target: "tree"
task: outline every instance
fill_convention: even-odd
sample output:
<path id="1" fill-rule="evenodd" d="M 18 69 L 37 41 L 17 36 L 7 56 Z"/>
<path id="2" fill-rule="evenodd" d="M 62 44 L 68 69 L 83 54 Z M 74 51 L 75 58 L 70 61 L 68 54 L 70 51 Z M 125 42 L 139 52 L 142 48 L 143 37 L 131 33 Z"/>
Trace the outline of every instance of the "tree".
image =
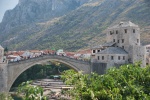
<path id="1" fill-rule="evenodd" d="M 46 100 L 48 99 L 44 96 L 43 95 L 43 88 L 42 88 L 38 86 L 34 86 L 30 85 L 31 83 L 31 81 L 26 81 L 28 82 L 23 82 L 23 83 L 19 85 L 18 90 L 18 94 L 21 95 L 24 100 Z"/>
<path id="2" fill-rule="evenodd" d="M 148 66 L 145 68 L 141 68 L 138 63 L 134 64 L 123 65 L 118 68 L 114 67 L 107 70 L 106 74 L 102 75 L 99 75 L 95 73 L 91 73 L 90 75 L 86 74 L 85 75 L 81 73 L 82 72 L 77 73 L 71 70 L 63 72 L 62 79 L 66 82 L 64 83 L 69 84 L 73 86 L 73 89 L 68 91 L 68 92 L 72 97 L 74 99 L 80 100 L 78 99 L 87 100 L 150 100 L 150 94 L 149 96 L 150 86 L 150 67 Z"/>
<path id="3" fill-rule="evenodd" d="M 13 100 L 13 98 L 9 95 L 11 94 L 5 93 L 0 93 L 0 100 Z"/>
<path id="4" fill-rule="evenodd" d="M 8 52 L 8 48 L 6 46 L 4 49 L 4 52 Z"/>

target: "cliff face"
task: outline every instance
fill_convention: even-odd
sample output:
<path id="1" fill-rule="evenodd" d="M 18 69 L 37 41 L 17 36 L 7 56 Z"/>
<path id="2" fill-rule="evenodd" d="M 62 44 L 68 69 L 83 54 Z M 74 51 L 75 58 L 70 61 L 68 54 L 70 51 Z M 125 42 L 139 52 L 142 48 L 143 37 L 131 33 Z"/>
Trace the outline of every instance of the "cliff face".
<path id="1" fill-rule="evenodd" d="M 88 0 L 90 1 L 84 0 L 20 0 L 19 4 L 12 10 L 7 11 L 1 24 L 0 25 L 0 41 L 3 46 L 7 46 L 10 49 L 19 49 L 17 50 L 26 49 L 38 49 L 53 48 L 57 49 L 62 48 L 69 50 L 74 50 L 104 42 L 105 30 L 108 27 L 117 23 L 121 21 L 131 21 L 134 23 L 139 25 L 142 29 L 141 33 L 142 43 L 147 44 L 145 43 L 150 43 L 150 34 L 149 30 L 150 22 L 150 0 Z"/>
<path id="2" fill-rule="evenodd" d="M 68 13 L 69 12 L 75 9 L 87 1 L 83 0 L 82 1 L 81 3 L 79 0 L 20 0 L 18 5 L 12 10 L 7 10 L 5 14 L 1 24 L 6 27 L 9 28 L 19 25 L 27 24 L 36 22 L 40 22 L 49 20 L 53 18 L 61 16 Z"/>

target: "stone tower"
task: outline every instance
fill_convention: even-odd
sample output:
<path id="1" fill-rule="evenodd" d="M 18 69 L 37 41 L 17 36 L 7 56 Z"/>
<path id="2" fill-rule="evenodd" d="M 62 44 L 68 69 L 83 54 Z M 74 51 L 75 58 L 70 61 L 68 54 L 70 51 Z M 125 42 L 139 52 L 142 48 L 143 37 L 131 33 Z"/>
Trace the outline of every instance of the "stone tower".
<path id="1" fill-rule="evenodd" d="M 4 62 L 4 49 L 1 45 L 0 47 L 0 92 L 4 92 L 7 91 L 7 82 L 8 82 L 7 78 L 8 80 L 7 75 L 8 77 L 7 72 L 7 61 L 5 60 Z"/>
<path id="2" fill-rule="evenodd" d="M 126 51 L 130 51 L 130 46 L 140 46 L 140 30 L 138 26 L 139 25 L 136 25 L 133 23 L 129 21 L 130 22 L 121 22 L 118 24 L 112 27 L 108 28 L 107 35 L 107 42 L 115 42 L 117 47 L 120 47 L 126 50 Z"/>
<path id="3" fill-rule="evenodd" d="M 99 65 L 103 66 L 105 63 L 105 65 L 107 68 L 115 66 L 119 66 L 118 67 L 123 64 L 139 62 L 140 61 L 142 62 L 141 66 L 143 67 L 146 66 L 146 48 L 140 44 L 140 28 L 135 24 L 129 21 L 127 22 L 121 22 L 113 26 L 108 28 L 107 31 L 107 35 L 106 40 L 107 42 L 103 44 L 96 48 L 92 48 L 92 53 L 91 62 L 95 63 L 99 63 Z"/>
<path id="4" fill-rule="evenodd" d="M 108 28 L 107 33 L 107 42 L 112 42 L 116 43 L 116 47 L 119 47 L 123 49 L 127 52 L 128 52 L 129 57 L 128 61 L 130 62 L 128 63 L 134 63 L 138 61 L 142 61 L 142 66 L 145 66 L 146 56 L 146 48 L 143 46 L 141 46 L 140 41 L 140 30 L 139 26 L 129 21 L 127 22 L 121 22 L 118 24 L 112 27 Z"/>
<path id="5" fill-rule="evenodd" d="M 0 63 L 4 62 L 4 49 L 0 44 Z"/>

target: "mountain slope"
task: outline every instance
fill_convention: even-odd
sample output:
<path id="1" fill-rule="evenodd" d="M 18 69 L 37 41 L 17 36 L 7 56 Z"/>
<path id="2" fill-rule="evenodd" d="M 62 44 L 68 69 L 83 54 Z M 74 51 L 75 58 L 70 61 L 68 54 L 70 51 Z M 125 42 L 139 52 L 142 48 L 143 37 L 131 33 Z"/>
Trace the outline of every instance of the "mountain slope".
<path id="1" fill-rule="evenodd" d="M 60 15 L 61 16 L 50 17 L 50 20 L 44 18 L 45 20 L 42 19 L 37 17 L 36 21 L 31 22 L 24 24 L 19 25 L 21 26 L 16 26 L 12 28 L 6 28 L 5 31 L 0 31 L 1 32 L 5 32 L 0 34 L 0 40 L 4 46 L 8 46 L 8 48 L 13 49 L 35 49 L 56 48 L 54 49 L 63 48 L 69 50 L 74 50 L 98 44 L 104 42 L 105 40 L 104 35 L 105 37 L 105 29 L 107 29 L 107 27 L 119 22 L 120 21 L 129 21 L 129 20 L 136 24 L 138 24 L 142 29 L 142 33 L 141 35 L 143 44 L 144 43 L 150 43 L 149 39 L 150 35 L 149 31 L 150 21 L 150 13 L 149 8 L 150 8 L 149 4 L 150 4 L 149 0 L 98 0 L 94 0 L 79 6 L 78 6 L 68 12 L 70 13 L 68 13 Z M 4 17 L 5 20 L 8 17 Z M 2 25 L 5 27 L 8 25 Z M 7 21 L 5 22 L 9 25 Z"/>

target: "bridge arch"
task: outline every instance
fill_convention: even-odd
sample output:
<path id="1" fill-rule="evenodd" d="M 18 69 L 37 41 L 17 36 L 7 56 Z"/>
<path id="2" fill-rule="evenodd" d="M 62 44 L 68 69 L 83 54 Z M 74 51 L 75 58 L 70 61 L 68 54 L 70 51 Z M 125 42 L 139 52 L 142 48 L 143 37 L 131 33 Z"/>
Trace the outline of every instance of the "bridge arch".
<path id="1" fill-rule="evenodd" d="M 64 64 L 69 65 L 67 66 L 75 70 L 76 71 L 83 71 L 85 73 L 90 73 L 90 64 L 87 62 L 80 61 L 73 59 L 72 59 L 65 57 L 55 55 L 51 55 L 49 56 L 44 56 L 36 58 L 26 60 L 13 63 L 9 63 L 8 66 L 8 78 L 7 91 L 9 92 L 10 89 L 14 82 L 20 74 L 24 72 L 26 70 L 30 68 L 34 65 L 38 64 L 42 64 L 48 61 L 57 61 Z"/>

